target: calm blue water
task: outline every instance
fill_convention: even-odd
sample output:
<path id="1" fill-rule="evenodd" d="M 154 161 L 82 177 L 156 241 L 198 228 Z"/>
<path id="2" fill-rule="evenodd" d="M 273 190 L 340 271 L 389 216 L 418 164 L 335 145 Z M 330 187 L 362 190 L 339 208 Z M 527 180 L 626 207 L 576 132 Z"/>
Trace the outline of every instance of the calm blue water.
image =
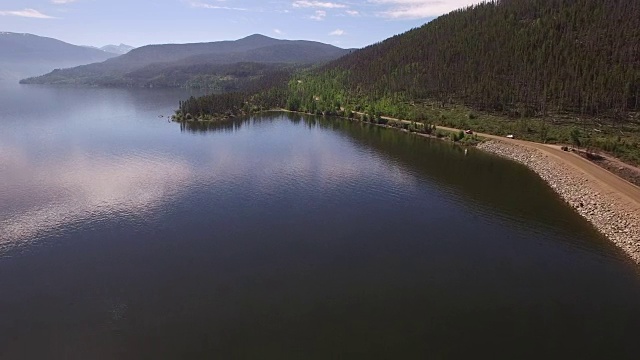
<path id="1" fill-rule="evenodd" d="M 183 91 L 140 90 L 16 86 L 0 88 L 0 359 L 49 359 L 268 358 L 280 359 L 377 358 L 635 358 L 640 327 L 640 276 L 634 265 L 524 167 L 472 150 L 466 156 L 461 148 L 384 129 L 338 120 L 273 113 L 211 126 L 184 126 L 166 121 L 179 101 L 191 95 Z"/>

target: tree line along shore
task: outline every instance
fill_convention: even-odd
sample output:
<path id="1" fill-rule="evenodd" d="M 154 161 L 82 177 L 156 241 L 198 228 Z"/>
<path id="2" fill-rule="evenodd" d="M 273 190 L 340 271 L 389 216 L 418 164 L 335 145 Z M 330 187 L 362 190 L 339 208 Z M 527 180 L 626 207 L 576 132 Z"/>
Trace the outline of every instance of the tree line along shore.
<path id="1" fill-rule="evenodd" d="M 500 135 L 513 134 L 518 138 L 545 143 L 566 144 L 612 155 L 634 165 L 640 164 L 640 2 L 633 0 L 495 0 L 453 11 L 422 26 L 356 51 L 320 66 L 290 74 L 265 74 L 239 92 L 188 99 L 180 103 L 177 118 L 223 118 L 267 109 L 282 108 L 294 111 L 350 117 L 351 113 L 363 113 L 367 120 L 378 120 L 386 116 L 426 124 L 452 127 Z"/>

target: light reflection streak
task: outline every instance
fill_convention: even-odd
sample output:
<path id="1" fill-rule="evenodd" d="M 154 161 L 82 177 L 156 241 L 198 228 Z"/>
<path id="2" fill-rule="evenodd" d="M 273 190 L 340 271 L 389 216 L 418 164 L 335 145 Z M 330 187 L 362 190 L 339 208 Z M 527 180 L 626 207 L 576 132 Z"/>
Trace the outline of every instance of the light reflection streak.
<path id="1" fill-rule="evenodd" d="M 254 193 L 272 194 L 302 182 L 320 192 L 330 191 L 339 187 L 355 189 L 367 179 L 375 178 L 380 187 L 372 190 L 386 191 L 390 188 L 411 188 L 418 182 L 415 176 L 405 168 L 391 161 L 376 161 L 374 167 L 365 167 L 358 165 L 376 154 L 369 152 L 353 153 L 337 144 L 326 143 L 327 139 L 310 137 L 304 145 L 294 142 L 284 150 L 258 154 L 236 138 L 231 141 L 212 141 L 209 146 L 210 153 L 199 153 L 203 162 L 196 166 L 184 159 L 165 154 L 140 152 L 124 156 L 106 154 L 97 156 L 79 152 L 46 162 L 32 160 L 17 148 L 0 146 L 0 203 L 12 204 L 13 208 L 0 209 L 0 253 L 12 248 L 28 245 L 43 237 L 66 232 L 84 225 L 122 219 L 145 223 L 163 209 L 163 205 L 172 201 L 185 192 L 193 190 L 194 186 L 203 186 L 222 192 L 242 184 L 253 189 Z"/>
<path id="2" fill-rule="evenodd" d="M 7 180 L 2 185 L 12 190 L 0 192 L 0 202 L 8 203 L 10 199 L 27 202 L 37 200 L 38 205 L 13 211 L 0 217 L 0 252 L 16 247 L 27 245 L 38 238 L 75 225 L 90 222 L 97 222 L 114 217 L 131 219 L 148 217 L 163 202 L 180 191 L 181 187 L 194 174 L 188 164 L 158 155 L 119 157 L 93 157 L 86 154 L 77 154 L 55 163 L 36 164 L 28 162 L 27 157 L 14 150 L 3 149 L 0 159 L 0 175 Z M 49 194 L 58 194 L 52 198 Z"/>

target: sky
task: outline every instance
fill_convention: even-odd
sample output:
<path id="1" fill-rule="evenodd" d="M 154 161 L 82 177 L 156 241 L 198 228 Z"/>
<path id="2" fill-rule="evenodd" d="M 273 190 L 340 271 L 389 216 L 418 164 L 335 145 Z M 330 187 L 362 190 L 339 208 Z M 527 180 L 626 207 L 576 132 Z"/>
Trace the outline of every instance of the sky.
<path id="1" fill-rule="evenodd" d="M 0 31 L 26 33 L 55 38 L 72 44 L 98 46 L 123 43 L 137 47 L 149 44 L 202 42 L 238 39 L 256 33 L 280 39 L 311 40 L 324 42 L 345 48 L 361 48 L 422 25 L 438 16 L 482 1 L 476 0 L 361 0 L 357 1 L 271 0 L 35 0 L 0 0 Z"/>

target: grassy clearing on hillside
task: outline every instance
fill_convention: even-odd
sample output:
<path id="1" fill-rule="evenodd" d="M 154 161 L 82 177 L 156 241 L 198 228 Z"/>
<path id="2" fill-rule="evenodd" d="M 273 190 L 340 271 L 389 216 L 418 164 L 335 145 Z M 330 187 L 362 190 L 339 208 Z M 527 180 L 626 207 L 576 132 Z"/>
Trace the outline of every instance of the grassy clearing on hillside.
<path id="1" fill-rule="evenodd" d="M 454 105 L 444 107 L 429 103 L 412 105 L 421 116 L 423 122 L 432 124 L 505 136 L 512 133 L 516 138 L 545 143 L 568 144 L 595 152 L 602 151 L 613 155 L 623 160 L 637 165 L 640 164 L 640 122 L 637 115 L 628 122 L 618 124 L 590 117 L 580 117 L 573 115 L 554 115 L 546 118 L 538 117 L 529 117 L 513 118 L 474 111 L 464 106 Z"/>

